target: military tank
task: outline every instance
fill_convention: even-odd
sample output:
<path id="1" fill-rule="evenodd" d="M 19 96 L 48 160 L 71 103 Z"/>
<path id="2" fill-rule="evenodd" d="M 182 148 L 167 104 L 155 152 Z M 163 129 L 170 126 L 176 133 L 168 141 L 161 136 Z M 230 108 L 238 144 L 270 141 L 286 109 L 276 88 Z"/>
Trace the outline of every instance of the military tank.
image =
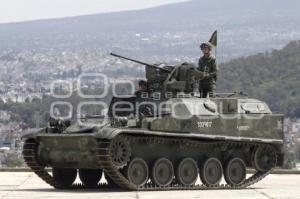
<path id="1" fill-rule="evenodd" d="M 179 67 L 169 66 L 161 70 L 158 66 L 146 65 L 146 74 L 150 83 L 156 83 L 145 97 L 112 98 L 107 115 L 92 117 L 81 118 L 79 123 L 70 124 L 66 121 L 55 119 L 50 122 L 49 126 L 24 136 L 24 145 L 23 154 L 26 164 L 44 181 L 55 188 L 66 189 L 78 187 L 74 182 L 78 174 L 82 183 L 79 187 L 90 188 L 116 187 L 128 190 L 191 190 L 214 189 L 243 189 L 261 180 L 277 166 L 282 166 L 283 158 L 282 150 L 283 140 L 283 115 L 271 111 L 265 102 L 238 93 L 228 94 L 218 94 L 212 98 L 202 98 L 192 91 L 191 86 L 202 76 L 190 65 L 185 63 Z M 191 81 L 184 81 L 179 77 L 183 75 L 193 77 Z M 108 184 L 98 183 L 104 174 Z M 250 168 L 255 169 L 255 173 L 249 176 L 246 171 Z M 91 120 L 95 121 L 104 125 L 91 125 Z M 150 74 L 159 75 L 154 79 Z M 52 173 L 45 168 L 52 168 Z M 174 96 L 169 97 L 168 91 Z M 174 73 L 179 75 L 174 79 Z M 159 92 L 160 98 L 155 97 Z M 189 69 L 182 72 L 182 68 Z"/>

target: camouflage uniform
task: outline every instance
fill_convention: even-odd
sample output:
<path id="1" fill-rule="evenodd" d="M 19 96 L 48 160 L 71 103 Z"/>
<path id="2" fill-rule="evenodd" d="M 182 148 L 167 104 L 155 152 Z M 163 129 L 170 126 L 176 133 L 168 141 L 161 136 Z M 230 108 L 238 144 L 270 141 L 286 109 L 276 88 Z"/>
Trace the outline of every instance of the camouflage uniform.
<path id="1" fill-rule="evenodd" d="M 199 82 L 199 92 L 200 92 L 202 97 L 206 98 L 208 93 L 210 96 L 214 96 L 215 91 L 216 87 L 217 73 L 218 69 L 217 65 L 216 60 L 211 54 L 208 58 L 204 56 L 199 59 L 198 66 L 198 70 L 202 72 L 204 72 L 208 75 L 204 79 Z"/>

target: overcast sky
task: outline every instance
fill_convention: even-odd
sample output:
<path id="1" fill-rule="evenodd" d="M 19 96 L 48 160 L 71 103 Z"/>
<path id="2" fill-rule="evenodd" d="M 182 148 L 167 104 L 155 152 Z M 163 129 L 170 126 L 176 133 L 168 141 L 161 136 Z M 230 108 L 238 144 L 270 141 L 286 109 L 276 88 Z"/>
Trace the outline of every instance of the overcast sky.
<path id="1" fill-rule="evenodd" d="M 184 0 L 0 0 L 0 23 L 13 22 L 33 20 L 39 19 L 52 18 L 81 15 L 106 12 L 126 10 L 139 9 L 157 6 L 159 5 L 177 2 L 186 1 Z"/>

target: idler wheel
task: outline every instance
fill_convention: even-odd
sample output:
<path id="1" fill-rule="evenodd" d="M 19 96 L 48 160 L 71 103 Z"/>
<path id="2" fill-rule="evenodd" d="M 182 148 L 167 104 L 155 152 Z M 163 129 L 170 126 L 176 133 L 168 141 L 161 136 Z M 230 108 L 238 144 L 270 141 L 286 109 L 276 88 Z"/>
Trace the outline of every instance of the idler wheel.
<path id="1" fill-rule="evenodd" d="M 156 185 L 161 186 L 167 186 L 171 184 L 173 180 L 174 176 L 174 170 L 173 165 L 171 161 L 165 158 L 161 158 L 157 160 L 156 161 L 153 166 L 152 173 L 152 180 Z"/>
<path id="2" fill-rule="evenodd" d="M 221 162 L 216 158 L 208 158 L 204 163 L 201 168 L 200 171 L 200 177 L 202 181 L 203 184 L 209 187 L 210 186 L 214 186 L 219 184 L 222 178 L 223 172 L 223 170 Z"/>
<path id="3" fill-rule="evenodd" d="M 185 186 L 190 186 L 194 185 L 197 179 L 198 175 L 198 167 L 196 161 L 191 158 L 184 158 L 179 164 L 177 168 L 176 177 L 177 181 L 181 184 Z"/>
<path id="4" fill-rule="evenodd" d="M 85 186 L 85 187 L 90 188 L 96 188 L 102 176 L 102 170 L 100 169 L 79 169 L 79 177 L 81 181 Z"/>
<path id="5" fill-rule="evenodd" d="M 128 141 L 125 137 L 121 136 L 119 136 L 114 139 L 113 140 L 111 144 L 110 149 L 111 156 L 115 166 L 118 168 L 122 168 L 125 166 L 126 166 L 130 159 L 131 154 L 131 150 L 130 145 Z"/>
<path id="6" fill-rule="evenodd" d="M 67 169 L 57 168 L 53 168 L 52 171 L 52 173 L 55 185 L 54 186 L 55 188 L 59 188 L 63 189 L 71 187 L 76 178 L 77 174 L 77 169 Z"/>
<path id="7" fill-rule="evenodd" d="M 255 151 L 253 155 L 252 160 L 254 166 L 256 170 L 263 172 L 265 172 L 271 169 L 276 166 L 277 157 L 274 149 L 270 147 L 258 147 Z"/>
<path id="8" fill-rule="evenodd" d="M 224 172 L 224 176 L 225 180 L 228 184 L 233 185 L 233 186 L 242 184 L 245 181 L 246 177 L 246 166 L 243 160 L 239 158 L 232 158 L 227 164 Z"/>
<path id="9" fill-rule="evenodd" d="M 148 180 L 149 176 L 149 172 L 147 163 L 142 159 L 140 158 L 136 158 L 132 160 L 128 166 L 126 172 L 128 180 L 137 186 L 140 187 L 144 185 L 145 185 Z"/>

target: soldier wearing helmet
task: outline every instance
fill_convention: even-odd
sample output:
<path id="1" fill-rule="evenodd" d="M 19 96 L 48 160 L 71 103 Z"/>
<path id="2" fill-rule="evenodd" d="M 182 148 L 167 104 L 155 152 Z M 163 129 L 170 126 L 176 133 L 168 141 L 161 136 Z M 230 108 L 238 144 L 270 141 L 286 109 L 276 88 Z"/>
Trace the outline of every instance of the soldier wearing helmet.
<path id="1" fill-rule="evenodd" d="M 199 59 L 198 66 L 198 70 L 202 72 L 204 72 L 204 79 L 199 82 L 199 91 L 202 97 L 207 97 L 208 93 L 210 97 L 214 96 L 214 95 L 216 87 L 217 73 L 218 69 L 217 65 L 216 60 L 212 55 L 211 53 L 212 45 L 209 43 L 202 43 L 200 46 L 201 52 L 202 50 L 203 56 Z"/>

